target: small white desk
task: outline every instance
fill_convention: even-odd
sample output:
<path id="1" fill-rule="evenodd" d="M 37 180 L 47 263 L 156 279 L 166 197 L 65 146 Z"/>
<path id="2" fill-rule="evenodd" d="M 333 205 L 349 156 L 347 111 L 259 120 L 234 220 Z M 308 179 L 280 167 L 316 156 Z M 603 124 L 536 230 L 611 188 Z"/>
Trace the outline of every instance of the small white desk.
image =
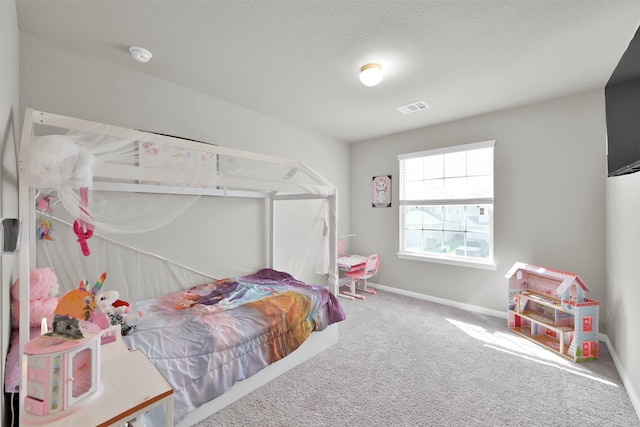
<path id="1" fill-rule="evenodd" d="M 348 255 L 350 256 L 338 257 L 337 260 L 337 264 L 340 270 L 347 271 L 352 271 L 361 268 L 367 260 L 367 256 L 357 255 Z"/>
<path id="2" fill-rule="evenodd" d="M 351 272 L 364 269 L 367 258 L 366 256 L 358 255 L 347 255 L 349 256 L 338 257 L 337 262 L 339 270 L 346 272 Z M 364 299 L 364 296 L 355 293 L 355 288 L 353 285 L 350 292 L 343 291 L 338 293 L 338 296 L 351 300 L 355 298 Z M 350 283 L 351 279 L 347 277 L 343 277 L 342 279 L 339 279 L 339 286 L 341 287 Z"/>

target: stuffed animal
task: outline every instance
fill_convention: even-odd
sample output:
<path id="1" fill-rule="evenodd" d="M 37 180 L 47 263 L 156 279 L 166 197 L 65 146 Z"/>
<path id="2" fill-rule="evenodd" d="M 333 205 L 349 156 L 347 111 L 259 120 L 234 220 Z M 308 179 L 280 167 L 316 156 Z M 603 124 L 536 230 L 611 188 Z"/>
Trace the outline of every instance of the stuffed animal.
<path id="1" fill-rule="evenodd" d="M 90 320 L 96 307 L 95 295 L 97 294 L 98 290 L 95 286 L 91 291 L 87 280 L 82 280 L 78 288 L 72 290 L 65 293 L 61 298 L 54 312 L 55 316 L 74 318 L 86 321 Z"/>
<path id="2" fill-rule="evenodd" d="M 122 336 L 129 335 L 134 332 L 137 326 L 136 323 L 143 317 L 144 313 L 141 311 L 131 312 L 131 308 L 128 302 L 119 299 L 119 293 L 114 290 L 109 291 L 102 291 L 97 294 L 96 297 L 97 304 L 101 311 L 108 316 L 111 325 L 121 324 L 121 332 Z"/>
<path id="3" fill-rule="evenodd" d="M 54 312 L 58 304 L 59 300 L 56 296 L 60 290 L 56 276 L 50 268 L 38 268 L 30 271 L 30 327 L 40 327 L 43 318 L 46 318 L 49 325 L 51 325 Z M 12 326 L 15 330 L 19 328 L 20 287 L 20 279 L 17 279 L 11 288 L 12 310 Z"/>

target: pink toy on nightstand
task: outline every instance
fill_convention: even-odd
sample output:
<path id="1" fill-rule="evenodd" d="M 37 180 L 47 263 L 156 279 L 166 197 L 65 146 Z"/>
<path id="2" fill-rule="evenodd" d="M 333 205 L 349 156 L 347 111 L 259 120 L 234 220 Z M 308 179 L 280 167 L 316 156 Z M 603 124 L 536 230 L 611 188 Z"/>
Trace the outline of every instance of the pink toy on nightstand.
<path id="1" fill-rule="evenodd" d="M 87 401 L 101 389 L 100 362 L 100 338 L 103 331 L 97 326 L 88 322 L 82 322 L 82 329 L 84 337 L 78 340 L 59 339 L 53 336 L 42 335 L 28 342 L 24 348 L 24 352 L 27 357 L 27 379 L 26 394 L 24 402 L 25 412 L 25 421 L 36 424 L 45 423 L 60 418 Z"/>

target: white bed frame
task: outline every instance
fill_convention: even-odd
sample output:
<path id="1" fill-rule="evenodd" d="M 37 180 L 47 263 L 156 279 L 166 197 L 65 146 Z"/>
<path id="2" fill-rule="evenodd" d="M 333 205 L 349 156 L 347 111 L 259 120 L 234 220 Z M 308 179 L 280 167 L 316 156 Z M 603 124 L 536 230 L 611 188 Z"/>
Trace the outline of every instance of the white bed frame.
<path id="1" fill-rule="evenodd" d="M 140 180 L 154 181 L 158 171 L 150 171 L 148 177 L 143 167 L 104 164 L 94 170 L 93 190 L 110 191 L 179 194 L 195 194 L 222 197 L 240 197 L 263 198 L 268 200 L 271 223 L 267 238 L 269 242 L 269 267 L 273 268 L 275 246 L 274 239 L 275 203 L 282 200 L 300 200 L 323 199 L 328 200 L 329 226 L 329 269 L 328 288 L 335 295 L 338 291 L 337 246 L 337 189 L 310 169 L 306 169 L 309 174 L 318 177 L 316 185 L 305 186 L 304 190 L 295 192 L 285 183 L 272 183 L 273 188 L 265 188 L 265 181 L 243 179 L 233 183 L 233 187 L 244 189 L 229 191 L 214 189 L 159 185 L 131 184 Z M 90 129 L 97 124 L 89 121 L 27 109 L 25 115 L 19 157 L 19 210 L 23 223 L 21 250 L 19 254 L 19 275 L 21 279 L 20 296 L 20 325 L 29 325 L 29 273 L 35 266 L 36 211 L 35 206 L 36 188 L 29 186 L 29 147 L 34 135 L 34 127 L 40 125 L 51 126 L 65 130 L 77 130 Z M 338 342 L 338 325 L 334 324 L 323 331 L 316 332 L 295 351 L 285 358 L 265 368 L 246 380 L 236 383 L 227 393 L 191 412 L 179 425 L 184 426 L 191 425 L 207 417 Z M 199 150 L 221 155 L 228 155 L 282 165 L 291 162 L 284 159 L 166 136 L 141 132 L 141 139 L 180 148 Z M 29 328 L 20 328 L 20 342 L 22 374 L 21 391 L 26 388 L 24 345 L 29 341 Z M 129 128 L 110 127 L 110 134 L 114 136 L 132 132 Z M 20 394 L 20 419 L 24 413 L 24 393 Z M 170 178 L 163 172 L 161 181 L 165 182 Z M 297 162 L 296 168 L 307 167 Z"/>
<path id="2" fill-rule="evenodd" d="M 247 379 L 236 383 L 230 390 L 221 396 L 203 405 L 196 410 L 190 413 L 178 424 L 178 427 L 189 426 L 194 424 L 222 409 L 267 383 L 303 362 L 311 358 L 337 343 L 338 339 L 338 324 L 333 324 L 323 331 L 313 333 L 300 347 L 287 357 L 276 362 L 266 367 Z"/>

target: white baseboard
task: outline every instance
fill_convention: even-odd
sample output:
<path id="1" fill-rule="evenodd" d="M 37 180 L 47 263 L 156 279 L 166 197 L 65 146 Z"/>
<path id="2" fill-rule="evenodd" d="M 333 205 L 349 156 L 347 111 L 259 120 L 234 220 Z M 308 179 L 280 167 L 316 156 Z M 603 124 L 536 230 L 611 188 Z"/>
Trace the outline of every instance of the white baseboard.
<path id="1" fill-rule="evenodd" d="M 368 286 L 385 291 L 437 303 L 462 309 L 483 314 L 491 315 L 502 318 L 507 319 L 507 314 L 506 309 L 504 312 L 464 303 L 431 296 L 415 292 L 382 285 L 370 282 L 368 282 Z M 600 333 L 599 340 L 604 341 L 606 344 L 615 366 L 626 390 L 632 404 L 639 419 L 640 419 L 640 399 L 624 369 L 624 368 L 607 335 Z"/>
<path id="2" fill-rule="evenodd" d="M 370 282 L 367 282 L 368 286 L 385 291 L 424 300 L 465 310 L 482 314 L 485 314 L 507 319 L 507 312 L 489 309 L 482 307 L 441 298 L 431 296 L 415 292 L 382 285 Z"/>
<path id="3" fill-rule="evenodd" d="M 638 394 L 634 388 L 614 348 L 606 334 L 600 333 L 599 336 L 599 340 L 604 341 L 606 344 L 615 366 L 621 379 L 637 415 L 640 420 L 640 399 Z"/>

